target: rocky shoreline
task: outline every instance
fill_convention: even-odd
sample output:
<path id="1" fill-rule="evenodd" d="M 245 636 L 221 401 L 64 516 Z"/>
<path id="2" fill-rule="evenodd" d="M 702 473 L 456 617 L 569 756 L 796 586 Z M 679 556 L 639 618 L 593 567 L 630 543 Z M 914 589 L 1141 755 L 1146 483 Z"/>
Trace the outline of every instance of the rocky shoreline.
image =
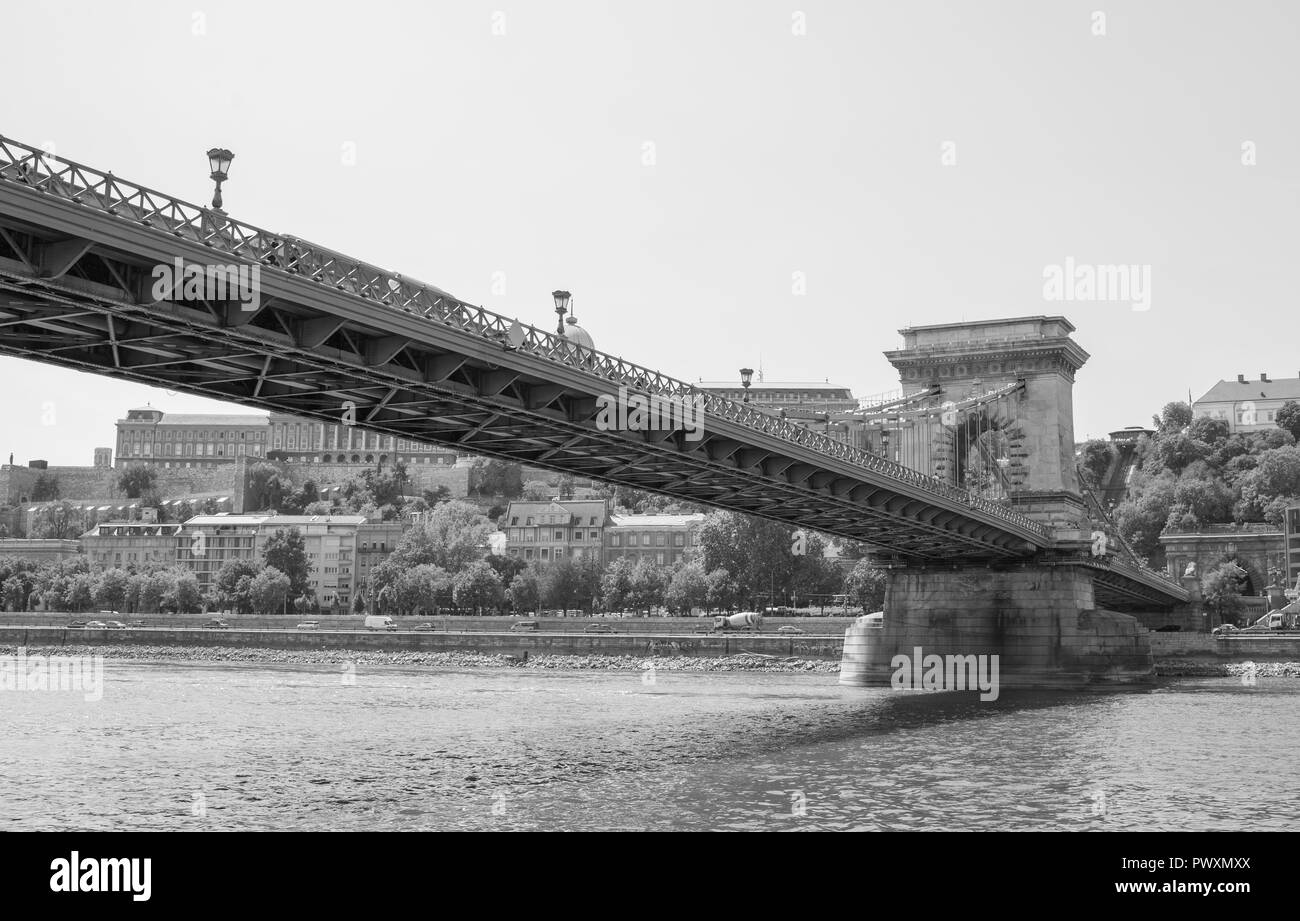
<path id="1" fill-rule="evenodd" d="M 1300 662 L 1210 662 L 1195 660 L 1167 660 L 1155 662 L 1156 676 L 1161 677 L 1231 677 L 1244 676 L 1253 673 L 1255 678 L 1293 678 L 1300 677 Z"/>
<path id="2" fill-rule="evenodd" d="M 102 656 L 106 659 L 154 661 L 243 662 L 273 665 L 341 664 L 460 668 L 503 667 L 558 670 L 644 671 L 652 667 L 657 670 L 703 672 L 754 671 L 839 673 L 839 662 L 744 653 L 723 657 L 596 655 L 530 655 L 526 661 L 516 655 L 479 653 L 466 651 L 432 652 L 391 652 L 348 650 L 292 650 L 240 647 L 113 645 L 68 645 L 55 647 L 26 647 L 27 656 Z M 12 655 L 17 651 L 15 646 L 0 646 L 0 655 Z"/>
<path id="3" fill-rule="evenodd" d="M 516 668 L 553 670 L 644 671 L 653 666 L 656 670 L 691 672 L 769 671 L 792 673 L 838 674 L 840 662 L 745 653 L 726 656 L 536 655 L 523 659 L 516 655 L 465 651 L 432 652 L 339 650 L 294 650 L 241 647 L 114 645 L 27 646 L 28 656 L 102 656 L 106 659 L 160 662 L 181 661 L 221 663 L 240 662 L 273 665 L 394 665 L 408 667 L 477 668 Z M 1170 659 L 1155 663 L 1156 677 L 1238 677 L 1253 674 L 1256 679 L 1300 677 L 1300 662 L 1226 662 Z M 0 645 L 0 655 L 14 655 L 18 647 Z"/>

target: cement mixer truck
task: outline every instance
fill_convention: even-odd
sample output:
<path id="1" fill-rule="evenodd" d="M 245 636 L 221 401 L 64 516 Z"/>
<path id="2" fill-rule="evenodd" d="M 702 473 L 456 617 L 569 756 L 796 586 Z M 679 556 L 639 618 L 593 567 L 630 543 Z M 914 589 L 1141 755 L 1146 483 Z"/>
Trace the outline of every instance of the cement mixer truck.
<path id="1" fill-rule="evenodd" d="M 714 617 L 714 623 L 713 632 L 744 631 L 756 631 L 762 627 L 763 615 L 756 612 L 742 612 L 734 614 Z"/>

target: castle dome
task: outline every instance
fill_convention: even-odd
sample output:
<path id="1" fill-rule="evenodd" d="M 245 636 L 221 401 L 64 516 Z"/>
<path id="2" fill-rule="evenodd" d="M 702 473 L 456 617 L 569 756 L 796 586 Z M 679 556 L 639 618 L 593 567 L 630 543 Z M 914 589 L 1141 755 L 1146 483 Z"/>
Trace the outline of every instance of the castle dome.
<path id="1" fill-rule="evenodd" d="M 565 322 L 564 336 L 570 341 L 579 346 L 590 349 L 594 349 L 594 344 L 590 335 L 587 331 L 577 324 L 576 320 L 573 316 L 569 316 Z"/>

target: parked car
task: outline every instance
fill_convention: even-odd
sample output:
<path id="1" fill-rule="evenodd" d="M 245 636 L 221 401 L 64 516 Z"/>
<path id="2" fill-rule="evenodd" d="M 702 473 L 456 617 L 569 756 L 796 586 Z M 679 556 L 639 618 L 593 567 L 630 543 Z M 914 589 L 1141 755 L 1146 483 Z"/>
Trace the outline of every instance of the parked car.
<path id="1" fill-rule="evenodd" d="M 510 632 L 536 632 L 540 629 L 537 621 L 520 621 L 510 626 Z"/>
<path id="2" fill-rule="evenodd" d="M 226 621 L 219 619 L 213 619 L 206 622 L 202 626 L 203 628 L 214 629 L 228 629 L 229 625 Z"/>
<path id="3" fill-rule="evenodd" d="M 592 633 L 611 634 L 615 632 L 611 625 L 604 623 L 593 623 L 587 625 L 584 629 L 584 633 Z"/>
<path id="4" fill-rule="evenodd" d="M 804 629 L 791 625 L 783 625 L 777 629 L 777 634 L 789 634 L 796 635 L 805 633 Z"/>
<path id="5" fill-rule="evenodd" d="M 89 629 L 99 629 L 106 628 L 107 625 L 101 621 L 94 620 L 86 623 L 85 627 Z"/>
<path id="6" fill-rule="evenodd" d="M 314 620 L 308 620 L 297 623 L 297 629 L 302 630 L 314 630 L 319 628 L 319 622 Z"/>
<path id="7" fill-rule="evenodd" d="M 105 622 L 105 627 L 109 629 L 125 629 L 125 624 L 119 621 L 113 620 Z"/>
<path id="8" fill-rule="evenodd" d="M 67 624 L 68 628 L 84 628 L 88 625 L 86 621 L 82 621 L 74 621 Z"/>

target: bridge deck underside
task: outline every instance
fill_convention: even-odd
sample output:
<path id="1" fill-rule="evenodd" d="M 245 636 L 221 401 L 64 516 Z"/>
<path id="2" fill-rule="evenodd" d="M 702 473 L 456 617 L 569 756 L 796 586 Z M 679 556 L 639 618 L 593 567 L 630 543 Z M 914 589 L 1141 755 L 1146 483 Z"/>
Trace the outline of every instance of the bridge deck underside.
<path id="1" fill-rule="evenodd" d="M 188 262 L 222 262 L 222 256 L 198 244 L 64 201 L 46 199 L 0 181 L 0 353 L 302 416 L 333 424 L 342 420 L 345 403 L 355 404 L 355 423 L 362 428 L 647 490 L 863 541 L 905 560 L 1023 559 L 1050 547 L 1052 539 L 1038 530 L 892 476 L 720 418 L 706 416 L 697 441 L 682 430 L 635 432 L 600 430 L 596 397 L 615 392 L 618 385 L 580 368 L 512 348 L 504 339 L 394 310 L 277 268 L 263 266 L 259 306 L 245 311 L 238 302 L 156 300 L 151 294 L 151 269 L 181 256 Z"/>

